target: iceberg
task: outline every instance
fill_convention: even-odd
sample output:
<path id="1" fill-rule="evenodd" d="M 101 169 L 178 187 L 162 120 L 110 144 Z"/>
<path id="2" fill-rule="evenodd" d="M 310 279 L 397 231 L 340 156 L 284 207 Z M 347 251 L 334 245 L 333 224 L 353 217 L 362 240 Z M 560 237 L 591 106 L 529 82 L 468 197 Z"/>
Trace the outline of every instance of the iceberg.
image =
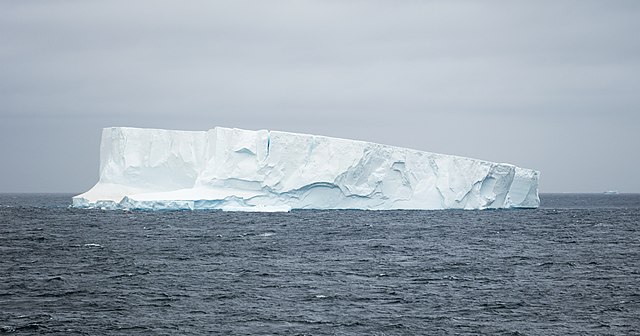
<path id="1" fill-rule="evenodd" d="M 379 210 L 402 209 L 468 209 L 535 208 L 539 206 L 538 185 L 539 172 L 506 164 L 450 155 L 439 154 L 373 143 L 314 135 L 264 130 L 253 131 L 232 128 L 216 127 L 207 131 L 188 131 L 114 127 L 103 129 L 100 150 L 99 182 L 88 191 L 72 198 L 72 207 L 111 209 L 217 209 L 229 211 L 288 211 L 292 209 L 360 209 Z"/>

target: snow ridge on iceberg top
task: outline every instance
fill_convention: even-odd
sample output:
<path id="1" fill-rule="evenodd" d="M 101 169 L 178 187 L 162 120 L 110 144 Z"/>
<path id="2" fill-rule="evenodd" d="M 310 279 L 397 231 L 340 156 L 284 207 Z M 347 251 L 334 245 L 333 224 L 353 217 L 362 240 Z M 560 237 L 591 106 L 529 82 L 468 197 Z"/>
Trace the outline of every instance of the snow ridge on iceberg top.
<path id="1" fill-rule="evenodd" d="M 200 133 L 205 134 L 210 131 L 218 129 L 232 130 L 246 132 L 276 132 L 284 134 L 288 134 L 294 136 L 310 136 L 320 138 L 347 141 L 388 147 L 393 149 L 410 150 L 437 155 L 445 155 L 456 158 L 467 159 L 471 159 L 492 164 L 493 162 L 481 159 L 462 156 L 451 154 L 439 153 L 411 148 L 368 141 L 364 140 L 343 138 L 330 136 L 293 132 L 266 129 L 254 130 L 249 130 L 232 127 L 217 126 L 207 131 L 195 130 L 159 129 L 161 128 L 148 128 L 125 126 L 113 126 L 103 128 L 103 131 L 109 129 L 120 129 L 134 131 L 145 131 L 166 132 L 189 133 Z M 515 166 L 514 164 L 504 162 L 500 164 Z"/>
<path id="2" fill-rule="evenodd" d="M 121 127 L 103 128 L 100 154 L 100 179 L 92 189 L 73 198 L 73 206 L 115 209 L 240 209 L 251 211 L 281 211 L 304 208 L 327 209 L 432 209 L 534 208 L 539 206 L 538 187 L 539 172 L 508 164 L 434 153 L 362 141 L 286 132 L 263 130 L 255 131 L 218 127 L 205 131 L 182 131 Z"/>

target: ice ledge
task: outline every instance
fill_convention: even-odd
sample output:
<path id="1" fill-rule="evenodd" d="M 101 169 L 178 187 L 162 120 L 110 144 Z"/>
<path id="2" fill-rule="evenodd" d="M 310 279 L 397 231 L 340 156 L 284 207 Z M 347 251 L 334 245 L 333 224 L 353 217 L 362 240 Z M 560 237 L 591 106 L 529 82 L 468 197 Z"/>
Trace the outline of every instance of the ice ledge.
<path id="1" fill-rule="evenodd" d="M 438 154 L 359 141 L 267 130 L 251 131 L 218 127 L 207 131 L 179 131 L 115 127 L 103 129 L 101 146 L 100 179 L 92 189 L 73 198 L 73 207 L 115 209 L 218 209 L 230 211 L 288 211 L 292 209 L 451 209 L 534 208 L 539 207 L 538 186 L 539 172 L 511 165 L 455 156 Z"/>

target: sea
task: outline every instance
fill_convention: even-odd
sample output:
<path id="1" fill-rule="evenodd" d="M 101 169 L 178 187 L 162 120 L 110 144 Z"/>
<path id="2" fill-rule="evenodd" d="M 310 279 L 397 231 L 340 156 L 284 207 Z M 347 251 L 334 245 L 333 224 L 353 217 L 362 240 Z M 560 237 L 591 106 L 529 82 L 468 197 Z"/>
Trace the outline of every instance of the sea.
<path id="1" fill-rule="evenodd" d="M 71 194 L 1 194 L 0 199 L 0 334 L 47 335 L 640 335 L 640 194 L 542 194 L 539 209 L 465 211 L 461 210 L 416 211 L 299 210 L 288 213 L 240 213 L 213 211 L 114 211 L 70 209 Z"/>

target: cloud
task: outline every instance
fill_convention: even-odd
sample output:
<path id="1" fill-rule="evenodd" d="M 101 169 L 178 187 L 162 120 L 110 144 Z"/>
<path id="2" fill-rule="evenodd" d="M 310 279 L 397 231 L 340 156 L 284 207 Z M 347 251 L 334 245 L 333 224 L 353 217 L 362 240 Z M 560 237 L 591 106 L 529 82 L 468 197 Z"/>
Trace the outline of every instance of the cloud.
<path id="1" fill-rule="evenodd" d="M 559 173 L 568 164 L 578 170 L 588 167 L 589 148 L 598 149 L 602 139 L 617 139 L 622 127 L 638 122 L 640 75 L 640 41 L 635 36 L 640 29 L 640 6 L 634 1 L 541 1 L 537 2 L 467 1 L 192 1 L 54 1 L 32 1 L 0 3 L 0 122 L 5 124 L 2 143 L 12 143 L 10 154 L 17 155 L 28 146 L 14 139 L 34 125 L 56 127 L 46 132 L 65 148 L 74 142 L 63 135 L 83 129 L 82 136 L 90 136 L 104 126 L 123 125 L 192 129 L 221 125 L 250 128 L 269 128 L 349 137 L 527 165 L 543 170 L 543 186 L 552 191 L 599 191 L 603 189 L 640 190 L 640 185 L 623 185 L 636 174 L 629 168 L 611 174 L 613 181 L 583 182 L 601 171 L 589 171 L 568 178 Z M 632 134 L 601 154 L 620 167 L 631 167 L 639 163 L 627 154 L 638 137 Z M 27 190 L 81 190 L 88 182 L 76 183 L 74 177 L 55 175 Z M 573 152 L 584 159 L 562 160 L 568 149 L 558 144 L 558 139 L 580 139 Z M 0 180 L 0 190 L 19 190 L 18 179 Z M 3 167 L 0 175 L 21 177 L 18 167 Z M 88 152 L 81 152 L 75 159 L 90 167 Z M 62 172 L 70 161 L 52 158 Z M 96 179 L 94 170 L 82 177 L 84 182 Z M 40 165 L 37 156 L 25 161 L 26 165 Z M 33 143 L 48 141 L 39 134 L 33 134 Z M 584 119 L 588 127 L 575 127 Z"/>

